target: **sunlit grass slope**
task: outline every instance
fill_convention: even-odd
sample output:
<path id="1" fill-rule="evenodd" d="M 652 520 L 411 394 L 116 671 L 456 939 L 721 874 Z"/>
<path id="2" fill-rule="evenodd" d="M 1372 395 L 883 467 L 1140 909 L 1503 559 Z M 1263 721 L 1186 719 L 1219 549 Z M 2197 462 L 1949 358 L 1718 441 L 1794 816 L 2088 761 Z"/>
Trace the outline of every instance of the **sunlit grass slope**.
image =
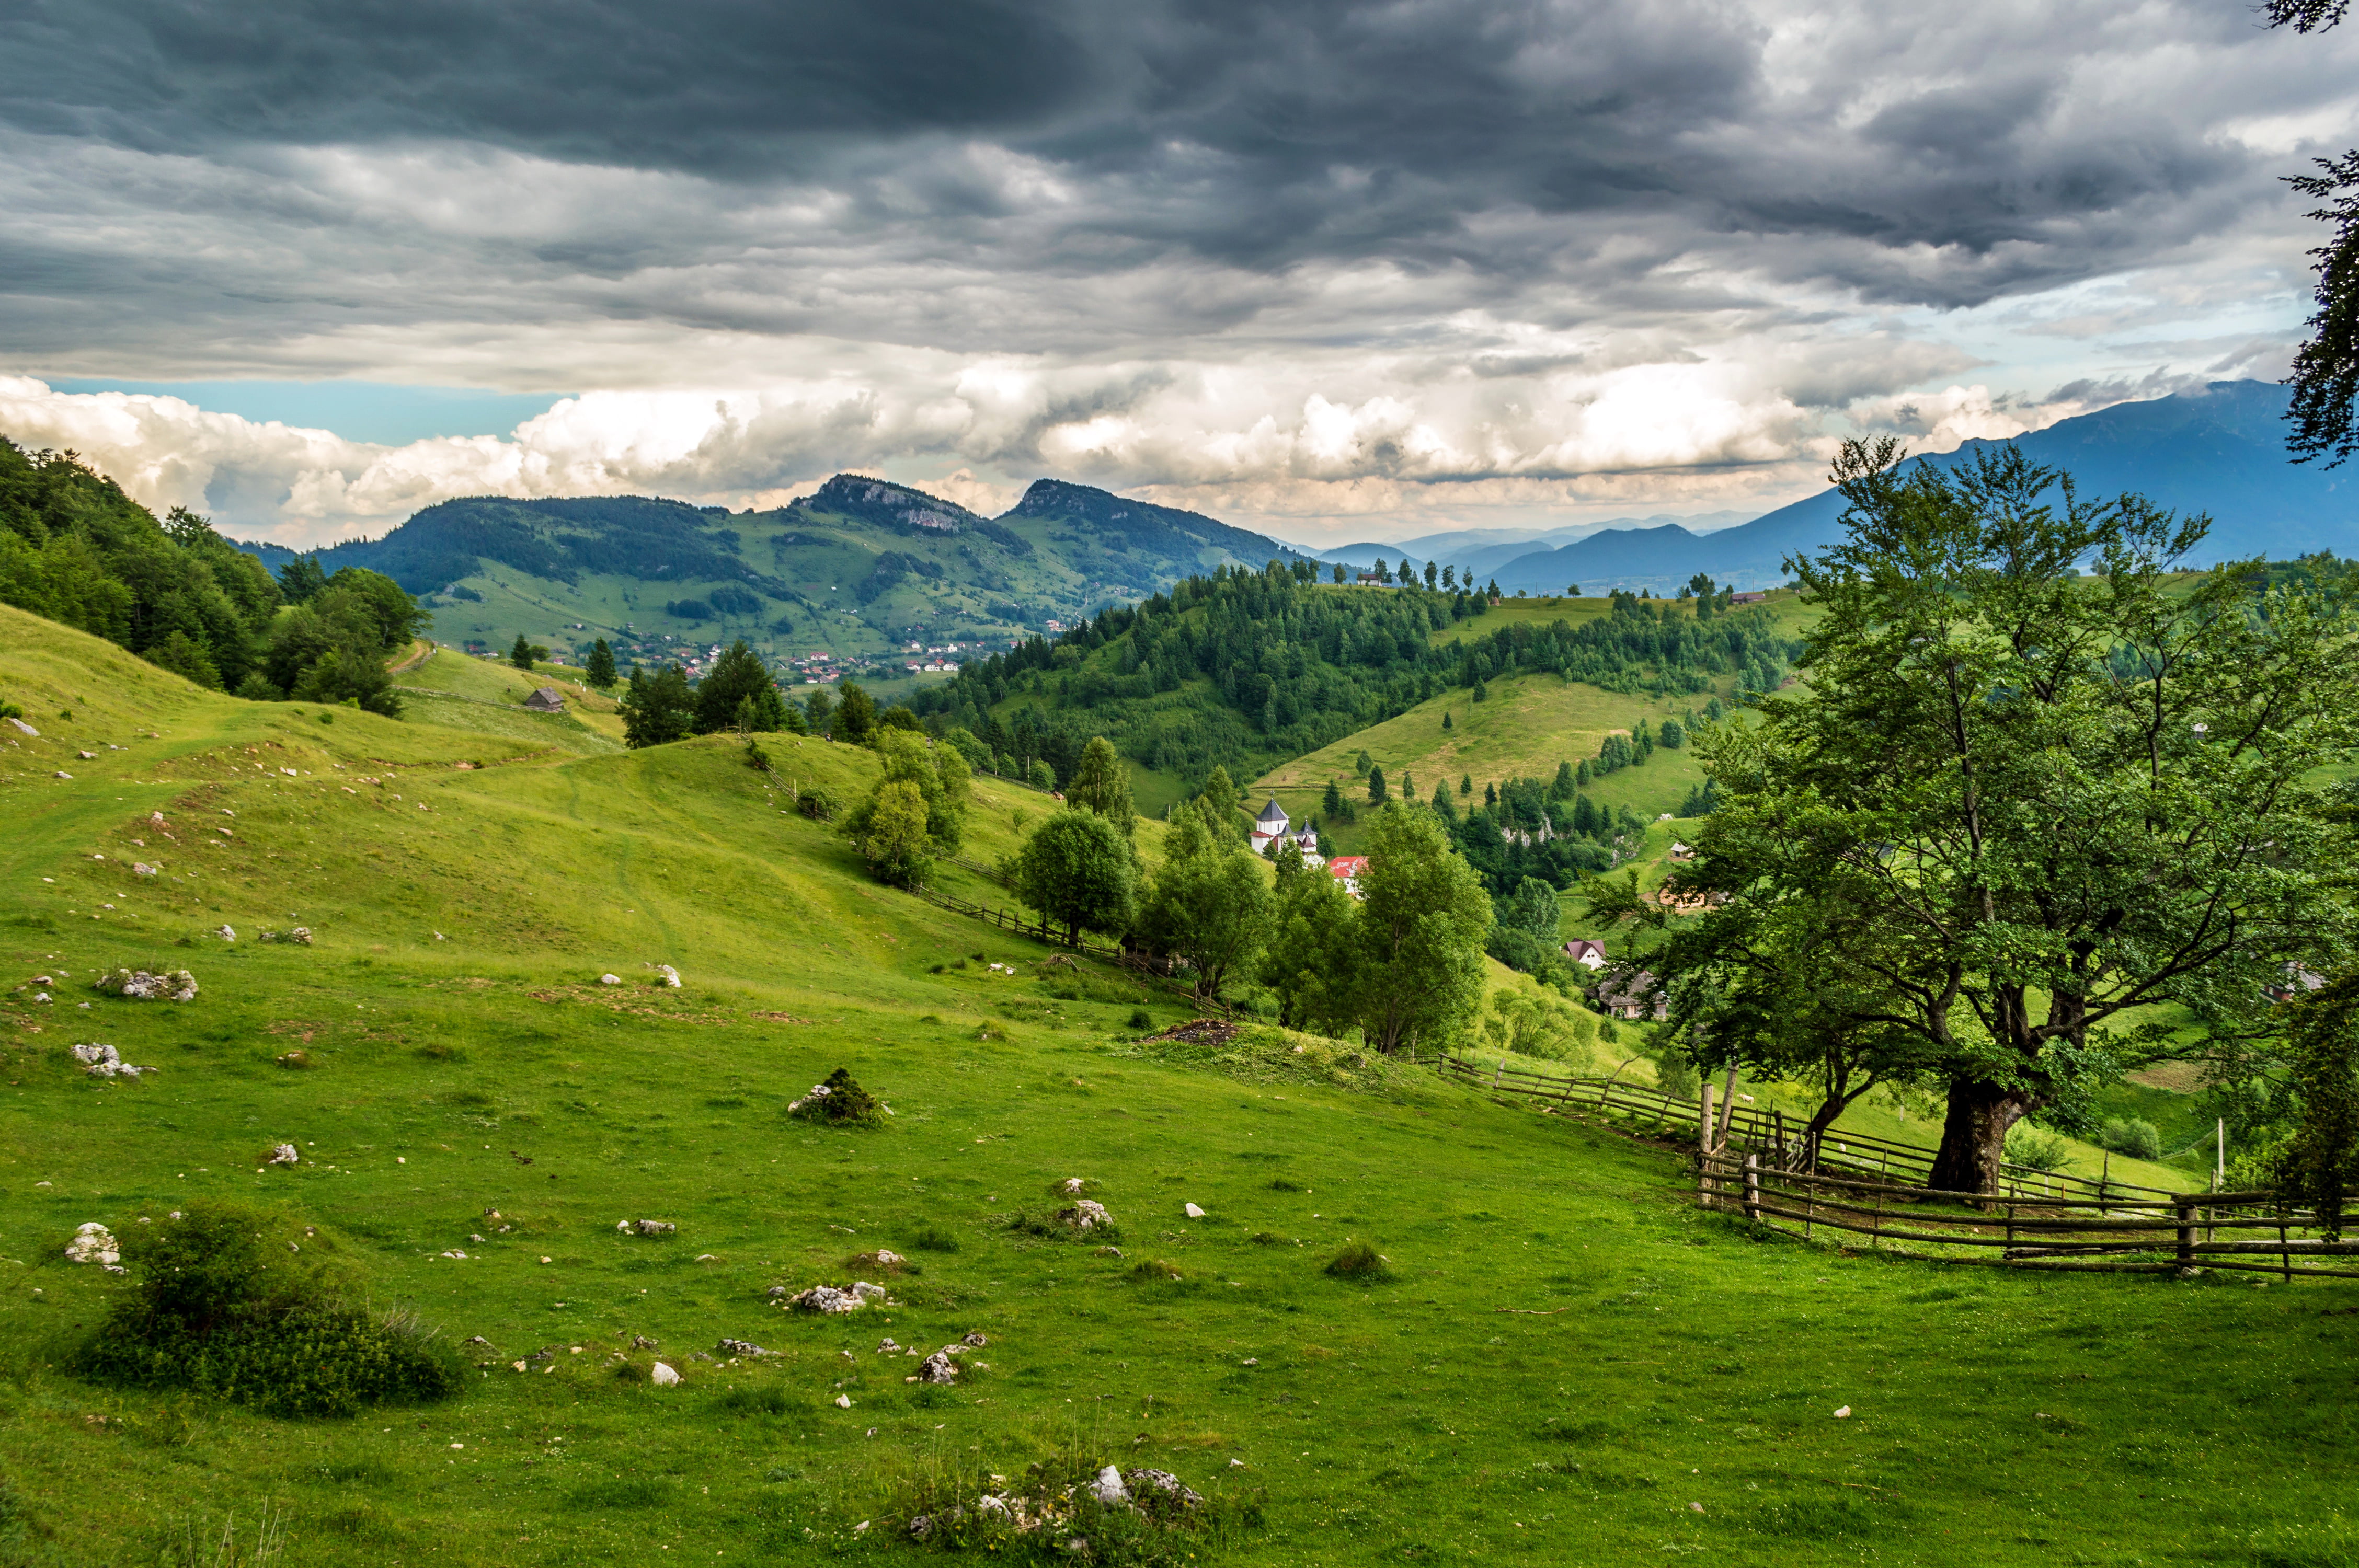
<path id="1" fill-rule="evenodd" d="M 1273 794 L 1297 820 L 1318 811 L 1329 780 L 1364 806 L 1365 784 L 1354 772 L 1353 758 L 1364 747 L 1385 772 L 1394 792 L 1406 772 L 1422 800 L 1444 779 L 1453 787 L 1471 776 L 1477 803 L 1484 785 L 1516 777 L 1554 778 L 1560 762 L 1578 762 L 1596 757 L 1607 735 L 1701 708 L 1701 699 L 1625 697 L 1542 673 L 1506 676 L 1488 683 L 1488 699 L 1476 704 L 1466 689 L 1452 689 L 1397 716 L 1272 770 L 1251 784 L 1255 806 Z M 1625 805 L 1647 816 L 1677 808 L 1702 777 L 1690 752 L 1658 749 L 1645 764 L 1603 776 L 1586 788 L 1592 798 L 1613 808 Z M 1446 711 L 1452 728 L 1440 728 Z"/>
<path id="2" fill-rule="evenodd" d="M 339 1565 L 785 1563 L 897 1553 L 892 1499 L 920 1465 L 1017 1467 L 1075 1438 L 1104 1456 L 1266 1494 L 1266 1524 L 1228 1559 L 1247 1563 L 1723 1561 L 2343 1563 L 2351 1557 L 2349 1346 L 2343 1289 L 1942 1271 L 1762 1240 L 1691 1208 L 1681 1159 L 1328 1050 L 1158 1048 L 1128 1022 L 1184 1018 L 1179 1000 L 1096 966 L 1043 968 L 1048 951 L 870 882 L 838 836 L 793 814 L 786 781 L 851 795 L 875 775 L 866 754 L 777 738 L 770 784 L 724 739 L 594 757 L 515 739 L 204 694 L 92 640 L 0 611 L 0 687 L 44 734 L 0 744 L 0 1455 L 13 1551 L 33 1562 L 155 1562 L 168 1528 L 284 1509 L 293 1563 Z M 469 1350 L 471 1391 L 450 1404 L 308 1423 L 81 1384 L 56 1368 L 122 1286 L 61 1254 L 77 1223 L 137 1224 L 203 1196 L 286 1206 L 362 1273 L 376 1301 L 410 1303 Z M 850 1255 L 885 1246 L 918 1261 L 892 1305 L 839 1320 L 788 1320 L 766 1291 L 850 1278 Z M 1123 1257 L 1008 1228 L 1070 1175 L 1094 1179 L 1122 1227 Z M 787 1102 L 842 1065 L 895 1108 L 881 1131 L 827 1133 L 784 1116 Z M 98 999 L 86 984 L 104 966 L 160 962 L 194 970 L 203 992 L 182 1006 Z M 957 1388 L 925 1390 L 879 1339 L 931 1348 L 972 1329 L 992 1340 Z M 968 855 L 987 861 L 1045 802 L 984 785 Z M 134 1083 L 82 1076 L 66 1047 L 94 1038 L 161 1072 Z M 1351 1285 L 1321 1269 L 1350 1239 L 1375 1243 L 1394 1278 Z M 648 1336 L 688 1380 L 662 1390 L 609 1369 Z M 779 1351 L 760 1365 L 698 1360 L 727 1335 Z M 255 926 L 301 922 L 315 946 L 259 946 Z M 672 1220 L 675 1238 L 625 1239 L 618 1219 Z M 258 1157 L 283 1139 L 303 1163 L 265 1175 Z M 677 992 L 646 983 L 659 962 L 684 975 Z"/>

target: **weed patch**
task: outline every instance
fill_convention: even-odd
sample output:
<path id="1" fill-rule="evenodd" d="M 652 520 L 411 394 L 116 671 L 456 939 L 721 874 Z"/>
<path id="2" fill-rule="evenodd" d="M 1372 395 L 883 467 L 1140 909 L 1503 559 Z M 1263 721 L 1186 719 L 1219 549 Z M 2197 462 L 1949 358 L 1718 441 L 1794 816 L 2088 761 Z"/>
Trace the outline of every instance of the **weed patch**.
<path id="1" fill-rule="evenodd" d="M 1393 1277 L 1388 1262 L 1370 1243 L 1362 1241 L 1347 1244 L 1325 1265 L 1324 1272 L 1332 1277 L 1364 1283 L 1384 1282 Z"/>

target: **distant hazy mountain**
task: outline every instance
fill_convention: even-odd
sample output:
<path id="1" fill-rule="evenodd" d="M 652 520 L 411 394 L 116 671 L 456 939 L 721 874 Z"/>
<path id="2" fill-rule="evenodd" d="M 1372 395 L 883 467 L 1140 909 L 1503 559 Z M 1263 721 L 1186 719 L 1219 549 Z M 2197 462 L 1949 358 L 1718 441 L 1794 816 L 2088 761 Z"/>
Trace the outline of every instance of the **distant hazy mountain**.
<path id="1" fill-rule="evenodd" d="M 2135 492 L 2180 514 L 2208 511 L 2214 527 L 2192 564 L 2257 555 L 2282 558 L 2321 549 L 2359 556 L 2359 473 L 2290 463 L 2282 442 L 2288 390 L 2273 383 L 2235 380 L 2160 399 L 2115 406 L 2016 439 L 2029 458 L 2072 472 L 2084 495 Z M 1603 533 L 1554 550 L 1528 553 L 1496 572 L 1502 589 L 1561 592 L 1572 583 L 1593 594 L 1615 587 L 1674 590 L 1698 570 L 1741 587 L 1763 587 L 1783 580 L 1782 561 L 1794 553 L 1822 548 L 1837 536 L 1843 497 L 1831 490 L 1705 537 L 1678 526 Z M 1953 466 L 1989 442 L 1975 441 L 1924 460 Z"/>
<path id="2" fill-rule="evenodd" d="M 1683 516 L 1659 514 L 1643 518 L 1618 518 L 1547 529 L 1465 530 L 1425 535 L 1391 543 L 1366 541 L 1308 550 L 1319 559 L 1365 569 L 1380 556 L 1390 564 L 1406 556 L 1421 564 L 1430 559 L 1486 576 L 1511 561 L 1543 549 L 1564 546 L 1604 531 L 1623 531 L 1676 524 L 1699 536 L 1739 524 L 1757 514 L 1744 511 L 1724 511 Z"/>

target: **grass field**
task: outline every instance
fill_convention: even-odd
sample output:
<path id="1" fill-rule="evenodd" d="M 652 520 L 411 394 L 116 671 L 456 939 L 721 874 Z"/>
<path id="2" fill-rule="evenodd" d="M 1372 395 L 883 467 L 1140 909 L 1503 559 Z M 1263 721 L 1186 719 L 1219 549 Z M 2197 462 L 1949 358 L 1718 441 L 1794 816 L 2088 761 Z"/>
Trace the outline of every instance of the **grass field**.
<path id="1" fill-rule="evenodd" d="M 1094 966 L 1044 970 L 1047 950 L 871 883 L 836 835 L 789 813 L 784 780 L 851 795 L 874 774 L 865 753 L 780 738 L 775 784 L 719 738 L 625 754 L 202 693 L 106 645 L 0 609 L 0 688 L 44 734 L 0 745 L 0 1034 L 8 1060 L 0 1125 L 0 1562 L 113 1564 L 158 1561 L 168 1531 L 283 1510 L 292 1564 L 774 1563 L 901 1554 L 895 1501 L 926 1467 L 1016 1469 L 1069 1446 L 1263 1498 L 1264 1521 L 1225 1554 L 1234 1563 L 1741 1562 L 2340 1563 L 2353 1560 L 2350 1334 L 2347 1287 L 2009 1273 L 1899 1263 L 1764 1238 L 1692 1207 L 1681 1157 L 1283 1036 L 1215 1051 L 1140 1043 L 1134 1009 L 1161 1027 L 1187 1015 L 1178 999 Z M 61 1256 L 76 1224 L 101 1219 L 120 1233 L 199 1197 L 283 1206 L 363 1274 L 375 1301 L 409 1303 L 469 1348 L 471 1390 L 448 1403 L 312 1422 L 76 1382 L 57 1366 L 123 1286 Z M 915 1259 L 891 1305 L 828 1320 L 793 1320 L 765 1304 L 768 1288 L 842 1281 L 879 1245 Z M 1067 1175 L 1094 1179 L 1121 1227 L 1122 1258 L 1010 1228 Z M 881 1131 L 826 1132 L 784 1117 L 786 1102 L 842 1065 L 895 1108 Z M 98 998 L 86 982 L 105 966 L 185 965 L 204 989 L 185 1006 Z M 956 1387 L 929 1389 L 879 1339 L 932 1347 L 973 1330 L 992 1341 Z M 967 855 L 989 860 L 1045 803 L 984 784 Z M 65 1048 L 90 1039 L 163 1070 L 136 1083 L 83 1076 Z M 1389 1280 L 1348 1284 L 1321 1266 L 1357 1239 L 1389 1259 Z M 659 1353 L 687 1375 L 671 1390 L 615 1375 Z M 727 1335 L 778 1351 L 761 1362 L 694 1359 Z M 316 946 L 259 946 L 254 926 L 301 922 Z M 618 1219 L 673 1220 L 675 1238 L 625 1239 Z M 255 1168 L 282 1139 L 303 1151 L 293 1170 Z M 683 989 L 647 985 L 655 963 L 677 966 Z"/>
<path id="2" fill-rule="evenodd" d="M 1609 596 L 1507 598 L 1490 608 L 1484 614 L 1456 622 L 1431 634 L 1437 646 L 1487 636 L 1503 627 L 1522 624 L 1543 628 L 1560 621 L 1575 626 L 1610 613 L 1612 602 L 1610 597 Z M 1775 615 L 1785 635 L 1797 636 L 1816 616 L 1798 589 L 1771 589 L 1761 604 Z"/>
<path id="3" fill-rule="evenodd" d="M 1476 802 L 1485 784 L 1517 777 L 1553 779 L 1560 762 L 1594 759 L 1609 732 L 1627 732 L 1642 719 L 1652 724 L 1701 705 L 1695 699 L 1623 697 L 1546 673 L 1506 676 L 1489 683 L 1487 701 L 1473 703 L 1467 690 L 1452 690 L 1332 745 L 1275 768 L 1250 784 L 1254 806 L 1274 795 L 1296 821 L 1318 813 L 1330 779 L 1360 805 L 1365 804 L 1365 783 L 1354 772 L 1353 758 L 1364 748 L 1386 773 L 1389 787 L 1397 794 L 1403 773 L 1409 775 L 1420 801 L 1429 797 L 1436 782 L 1472 779 Z M 1647 762 L 1598 779 L 1585 792 L 1609 808 L 1628 806 L 1647 817 L 1677 808 L 1703 777 L 1690 752 L 1658 749 Z M 1356 844 L 1357 834 L 1349 826 L 1333 834 L 1341 844 Z M 1451 716 L 1452 729 L 1440 728 L 1444 712 Z"/>

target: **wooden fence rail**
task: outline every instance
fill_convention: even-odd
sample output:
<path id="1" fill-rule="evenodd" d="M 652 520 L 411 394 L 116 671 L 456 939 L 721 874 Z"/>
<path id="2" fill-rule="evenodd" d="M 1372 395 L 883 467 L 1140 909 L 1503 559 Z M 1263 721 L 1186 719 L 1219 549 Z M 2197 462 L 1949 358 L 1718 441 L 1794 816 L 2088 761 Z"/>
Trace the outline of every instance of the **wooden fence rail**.
<path id="1" fill-rule="evenodd" d="M 2028 1195 L 1968 1194 L 1780 1169 L 1764 1163 L 1759 1153 L 1723 1149 L 1699 1152 L 1699 1203 L 1810 1240 L 1821 1228 L 1867 1239 L 1868 1249 L 1897 1257 L 1930 1260 L 2102 1271 L 2167 1272 L 2201 1267 L 2298 1277 L 2359 1278 L 2359 1269 L 2323 1266 L 2318 1260 L 2359 1259 L 2359 1240 L 2327 1239 L 2310 1210 L 2285 1206 L 2269 1194 L 2166 1195 L 2163 1205 L 2133 1194 L 2108 1201 L 2057 1201 Z M 2266 1239 L 2220 1238 L 2220 1232 L 2274 1232 Z"/>
<path id="2" fill-rule="evenodd" d="M 1760 1153 L 1776 1168 L 1854 1173 L 1880 1184 L 1930 1177 L 1934 1150 L 1834 1128 L 1809 1146 L 1802 1135 L 1806 1124 L 1787 1118 L 1781 1110 L 1734 1106 L 1716 1108 L 1715 1117 L 1725 1117 L 1726 1145 Z M 1555 1076 L 1510 1065 L 1502 1057 L 1487 1063 L 1447 1055 L 1440 1063 L 1444 1075 L 1475 1086 L 1592 1111 L 1624 1125 L 1650 1123 L 1660 1131 L 1691 1137 L 1699 1135 L 1701 1104 L 1611 1078 Z M 2001 1169 L 2002 1195 L 2013 1199 L 2053 1203 L 2081 1201 L 2114 1208 L 2134 1199 L 2169 1201 L 2169 1192 L 2103 1176 L 2095 1179 L 2006 1162 Z"/>

